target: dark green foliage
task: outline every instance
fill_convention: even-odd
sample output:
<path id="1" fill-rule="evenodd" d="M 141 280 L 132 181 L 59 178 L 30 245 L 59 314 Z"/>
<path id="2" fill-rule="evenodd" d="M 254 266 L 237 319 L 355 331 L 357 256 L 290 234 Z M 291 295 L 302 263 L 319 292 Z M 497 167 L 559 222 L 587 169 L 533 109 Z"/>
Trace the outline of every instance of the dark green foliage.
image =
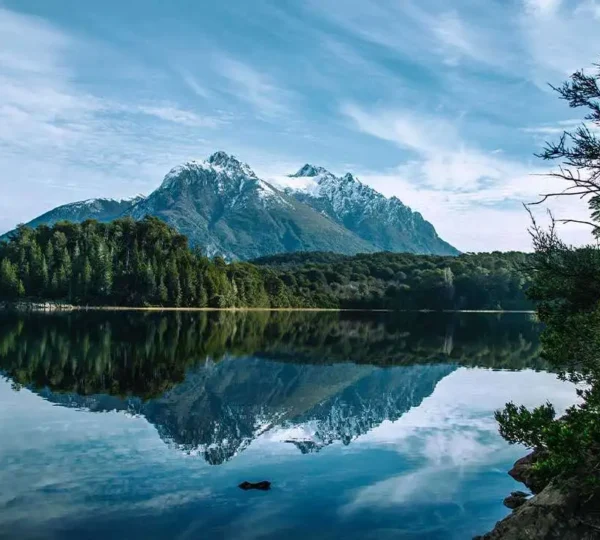
<path id="1" fill-rule="evenodd" d="M 530 273 L 533 281 L 527 294 L 537 303 L 539 318 L 546 325 L 542 337 L 543 356 L 564 379 L 583 384 L 578 391 L 581 402 L 569 408 L 562 417 L 555 419 L 553 409 L 550 404 L 531 410 L 511 404 L 496 414 L 502 435 L 511 443 L 520 443 L 538 450 L 539 457 L 533 467 L 542 484 L 558 477 L 562 479 L 583 477 L 586 488 L 598 489 L 600 482 L 600 248 L 596 245 L 575 249 L 564 244 L 557 236 L 554 219 L 549 231 L 541 230 L 534 221 L 532 230 L 535 252 L 530 259 Z M 594 234 L 598 237 L 600 174 L 600 141 L 585 124 L 572 133 L 565 132 L 557 143 L 548 143 L 541 157 L 550 160 L 561 160 L 561 169 L 553 175 L 572 184 L 559 194 L 549 194 L 543 197 L 575 195 L 589 200 Z M 557 90 L 562 98 L 568 101 L 571 107 L 585 107 L 590 111 L 585 119 L 600 128 L 600 93 L 598 85 L 600 74 L 592 76 L 577 72 Z"/>
<path id="2" fill-rule="evenodd" d="M 0 300 L 32 299 L 61 301 L 81 305 L 156 306 L 225 308 L 236 307 L 293 307 L 408 310 L 415 309 L 527 309 L 531 306 L 524 294 L 529 282 L 525 268 L 526 255 L 521 253 L 466 254 L 457 257 L 386 253 L 346 256 L 329 253 L 301 253 L 264 258 L 251 263 L 237 262 L 228 264 L 220 257 L 210 260 L 198 251 L 189 249 L 186 238 L 157 218 L 148 217 L 140 221 L 126 218 L 107 223 L 88 221 L 79 224 L 60 222 L 51 227 L 41 226 L 35 229 L 20 227 L 7 243 L 0 243 Z"/>
<path id="3" fill-rule="evenodd" d="M 522 406 L 518 407 L 510 402 L 503 411 L 496 411 L 495 416 L 500 425 L 500 434 L 508 441 L 512 444 L 520 444 L 540 450 L 545 449 L 545 443 L 543 433 L 553 424 L 556 412 L 550 402 L 531 411 Z"/>
<path id="4" fill-rule="evenodd" d="M 254 263 L 278 271 L 283 282 L 289 286 L 293 296 L 303 298 L 306 305 L 322 307 L 337 307 L 349 309 L 448 309 L 491 309 L 522 310 L 531 309 L 532 305 L 524 293 L 530 282 L 527 270 L 529 256 L 520 252 L 468 254 L 457 256 L 437 256 L 387 252 L 347 256 L 326 252 L 284 254 L 256 259 Z"/>
<path id="5" fill-rule="evenodd" d="M 35 229 L 20 226 L 7 243 L 0 243 L 0 300 L 29 299 L 54 300 L 83 305 L 230 307 L 235 306 L 289 306 L 291 301 L 277 277 L 272 272 L 244 263 L 227 264 L 222 260 L 211 261 L 196 251 L 190 251 L 186 238 L 157 218 L 148 217 L 140 221 L 127 218 L 105 223 L 90 220 L 82 223 L 60 222 L 51 227 L 41 226 Z"/>

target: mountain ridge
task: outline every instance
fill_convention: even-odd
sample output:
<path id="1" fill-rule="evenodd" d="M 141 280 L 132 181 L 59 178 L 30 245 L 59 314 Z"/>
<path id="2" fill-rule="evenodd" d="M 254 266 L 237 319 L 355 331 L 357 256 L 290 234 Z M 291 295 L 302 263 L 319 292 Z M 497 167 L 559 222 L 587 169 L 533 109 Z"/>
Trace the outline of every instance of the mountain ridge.
<path id="1" fill-rule="evenodd" d="M 431 224 L 395 197 L 387 198 L 349 173 L 339 178 L 322 167 L 306 164 L 289 177 L 303 180 L 309 189 L 294 189 L 263 180 L 246 164 L 224 151 L 217 151 L 203 161 L 188 161 L 171 169 L 156 189 L 146 197 L 140 196 L 125 200 L 95 199 L 62 205 L 30 221 L 27 225 L 53 224 L 62 220 L 79 222 L 90 219 L 107 222 L 120 217 L 142 218 L 148 215 L 159 217 L 188 237 L 191 244 L 200 246 L 209 256 L 220 255 L 230 259 L 250 259 L 278 253 L 305 251 L 329 251 L 348 254 L 388 251 L 446 255 L 456 255 L 460 252 L 439 237 Z"/>
<path id="2" fill-rule="evenodd" d="M 459 254 L 458 250 L 440 238 L 434 228 L 419 212 L 413 211 L 395 196 L 388 198 L 362 182 L 350 172 L 338 177 L 323 167 L 307 164 L 288 177 L 301 180 L 301 188 L 286 187 L 285 192 L 292 194 L 318 211 L 323 212 L 365 240 L 375 245 L 379 251 L 412 251 L 450 255 Z"/>

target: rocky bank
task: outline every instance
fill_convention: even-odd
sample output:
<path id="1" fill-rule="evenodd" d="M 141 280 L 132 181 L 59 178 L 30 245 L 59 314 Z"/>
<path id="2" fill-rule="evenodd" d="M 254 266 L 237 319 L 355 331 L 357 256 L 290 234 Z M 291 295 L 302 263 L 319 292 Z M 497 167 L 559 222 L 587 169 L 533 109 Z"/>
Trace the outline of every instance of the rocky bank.
<path id="1" fill-rule="evenodd" d="M 537 484 L 531 473 L 536 457 L 535 452 L 517 461 L 509 473 L 512 477 L 526 485 L 535 495 L 513 510 L 511 514 L 497 523 L 492 531 L 482 536 L 477 536 L 473 540 L 600 540 L 600 495 L 598 491 L 590 495 L 588 490 L 583 491 L 581 480 L 575 479 L 563 482 L 554 481 L 545 486 Z"/>

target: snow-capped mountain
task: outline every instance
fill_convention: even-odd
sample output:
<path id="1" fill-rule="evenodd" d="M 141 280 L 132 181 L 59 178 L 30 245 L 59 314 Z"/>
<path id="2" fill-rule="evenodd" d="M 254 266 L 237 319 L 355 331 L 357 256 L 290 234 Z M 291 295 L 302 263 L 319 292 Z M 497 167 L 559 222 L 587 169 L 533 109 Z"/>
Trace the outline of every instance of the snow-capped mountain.
<path id="1" fill-rule="evenodd" d="M 204 161 L 190 161 L 174 168 L 165 176 L 160 186 L 146 198 L 140 197 L 126 201 L 95 199 L 61 206 L 31 221 L 28 225 L 51 224 L 64 219 L 78 222 L 88 219 L 106 221 L 125 216 L 141 219 L 147 215 L 157 216 L 188 237 L 191 244 L 201 247 L 209 255 L 222 255 L 231 259 L 249 259 L 277 253 L 300 251 L 330 251 L 348 254 L 386 250 L 442 254 L 458 254 L 457 250 L 439 238 L 432 225 L 393 197 L 388 199 L 349 174 L 337 177 L 321 167 L 305 165 L 292 177 L 297 188 L 282 188 L 260 179 L 250 167 L 233 156 L 219 150 Z"/>
<path id="2" fill-rule="evenodd" d="M 57 207 L 39 216 L 27 223 L 28 226 L 35 227 L 41 224 L 52 225 L 57 222 L 66 220 L 79 223 L 88 219 L 94 219 L 103 222 L 108 222 L 115 219 L 145 198 L 142 194 L 131 198 L 118 200 L 105 198 L 98 198 L 70 203 Z"/>
<path id="3" fill-rule="evenodd" d="M 265 181 L 258 178 L 248 165 L 223 152 L 217 152 L 202 162 L 189 162 L 173 169 L 166 175 L 160 187 L 146 199 L 130 209 L 127 214 L 139 220 L 146 215 L 158 216 L 187 236 L 193 244 L 203 247 L 209 255 L 220 254 L 230 258 L 248 259 L 267 254 L 295 251 L 338 251 L 349 253 L 373 251 L 373 247 L 336 222 L 316 212 L 309 206 L 291 197 Z"/>
<path id="4" fill-rule="evenodd" d="M 322 167 L 307 164 L 290 177 L 292 185 L 285 188 L 285 192 L 328 216 L 348 229 L 364 240 L 372 244 L 380 251 L 430 253 L 452 255 L 458 254 L 457 250 L 439 237 L 433 226 L 418 212 L 414 212 L 396 197 L 387 198 L 349 173 L 339 178 Z"/>

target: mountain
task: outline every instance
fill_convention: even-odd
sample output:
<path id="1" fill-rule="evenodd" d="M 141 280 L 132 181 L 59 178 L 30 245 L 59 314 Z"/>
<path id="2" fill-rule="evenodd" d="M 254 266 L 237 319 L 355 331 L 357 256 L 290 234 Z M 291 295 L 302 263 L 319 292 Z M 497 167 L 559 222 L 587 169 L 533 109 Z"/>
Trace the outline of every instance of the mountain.
<path id="1" fill-rule="evenodd" d="M 286 187 L 285 192 L 324 214 L 376 247 L 377 251 L 428 253 L 444 255 L 458 255 L 458 250 L 440 238 L 432 225 L 422 217 L 420 213 L 414 212 L 396 197 L 387 198 L 348 173 L 342 177 L 337 177 L 322 167 L 307 164 L 290 177 L 296 187 Z"/>
<path id="2" fill-rule="evenodd" d="M 51 226 L 57 222 L 65 220 L 79 223 L 88 219 L 93 219 L 103 222 L 108 222 L 113 220 L 122 215 L 132 207 L 144 199 L 141 195 L 132 198 L 119 200 L 100 198 L 92 199 L 66 204 L 53 209 L 37 217 L 25 225 L 33 227 L 43 224 Z M 11 234 L 8 232 L 0 238 L 4 238 Z"/>
<path id="3" fill-rule="evenodd" d="M 394 197 L 388 199 L 349 174 L 339 178 L 322 168 L 306 165 L 288 178 L 303 187 L 280 187 L 258 178 L 249 166 L 220 150 L 202 162 L 190 161 L 171 170 L 158 188 L 146 198 L 140 197 L 127 201 L 96 199 L 61 206 L 31 221 L 28 225 L 52 224 L 60 220 L 82 221 L 89 218 L 106 221 L 127 215 L 139 220 L 148 214 L 159 217 L 187 236 L 191 244 L 200 246 L 209 256 L 222 255 L 230 259 L 249 259 L 277 253 L 305 251 L 326 251 L 347 254 L 366 253 L 384 250 L 433 254 L 458 254 L 457 250 L 439 238 L 433 226 Z"/>
<path id="4" fill-rule="evenodd" d="M 386 368 L 346 363 L 335 365 L 315 365 L 261 360 L 255 357 L 237 358 L 227 357 L 216 363 L 209 359 L 203 366 L 189 371 L 184 381 L 159 398 L 143 402 L 136 398 L 121 398 L 106 395 L 84 396 L 55 393 L 46 388 L 39 392 L 44 398 L 59 405 L 98 412 L 117 410 L 143 416 L 155 426 L 160 437 L 169 445 L 187 453 L 200 456 L 212 465 L 221 464 L 240 454 L 256 439 L 267 432 L 271 440 L 292 444 L 302 453 L 316 452 L 338 441 L 347 445 L 387 420 L 395 421 L 411 408 L 416 407 L 433 392 L 438 382 L 455 370 L 457 364 L 440 364 Z"/>
<path id="5" fill-rule="evenodd" d="M 286 194 L 270 184 L 258 178 L 248 165 L 223 152 L 216 152 L 205 162 L 189 162 L 170 171 L 164 179 L 160 187 L 147 198 L 128 210 L 126 214 L 138 219 L 151 215 L 159 217 L 187 236 L 193 244 L 202 246 L 209 255 L 220 254 L 232 258 L 248 259 L 269 253 L 301 251 L 339 251 L 345 253 L 368 252 L 376 250 L 373 246 L 331 219 L 314 211 L 311 207 Z"/>

